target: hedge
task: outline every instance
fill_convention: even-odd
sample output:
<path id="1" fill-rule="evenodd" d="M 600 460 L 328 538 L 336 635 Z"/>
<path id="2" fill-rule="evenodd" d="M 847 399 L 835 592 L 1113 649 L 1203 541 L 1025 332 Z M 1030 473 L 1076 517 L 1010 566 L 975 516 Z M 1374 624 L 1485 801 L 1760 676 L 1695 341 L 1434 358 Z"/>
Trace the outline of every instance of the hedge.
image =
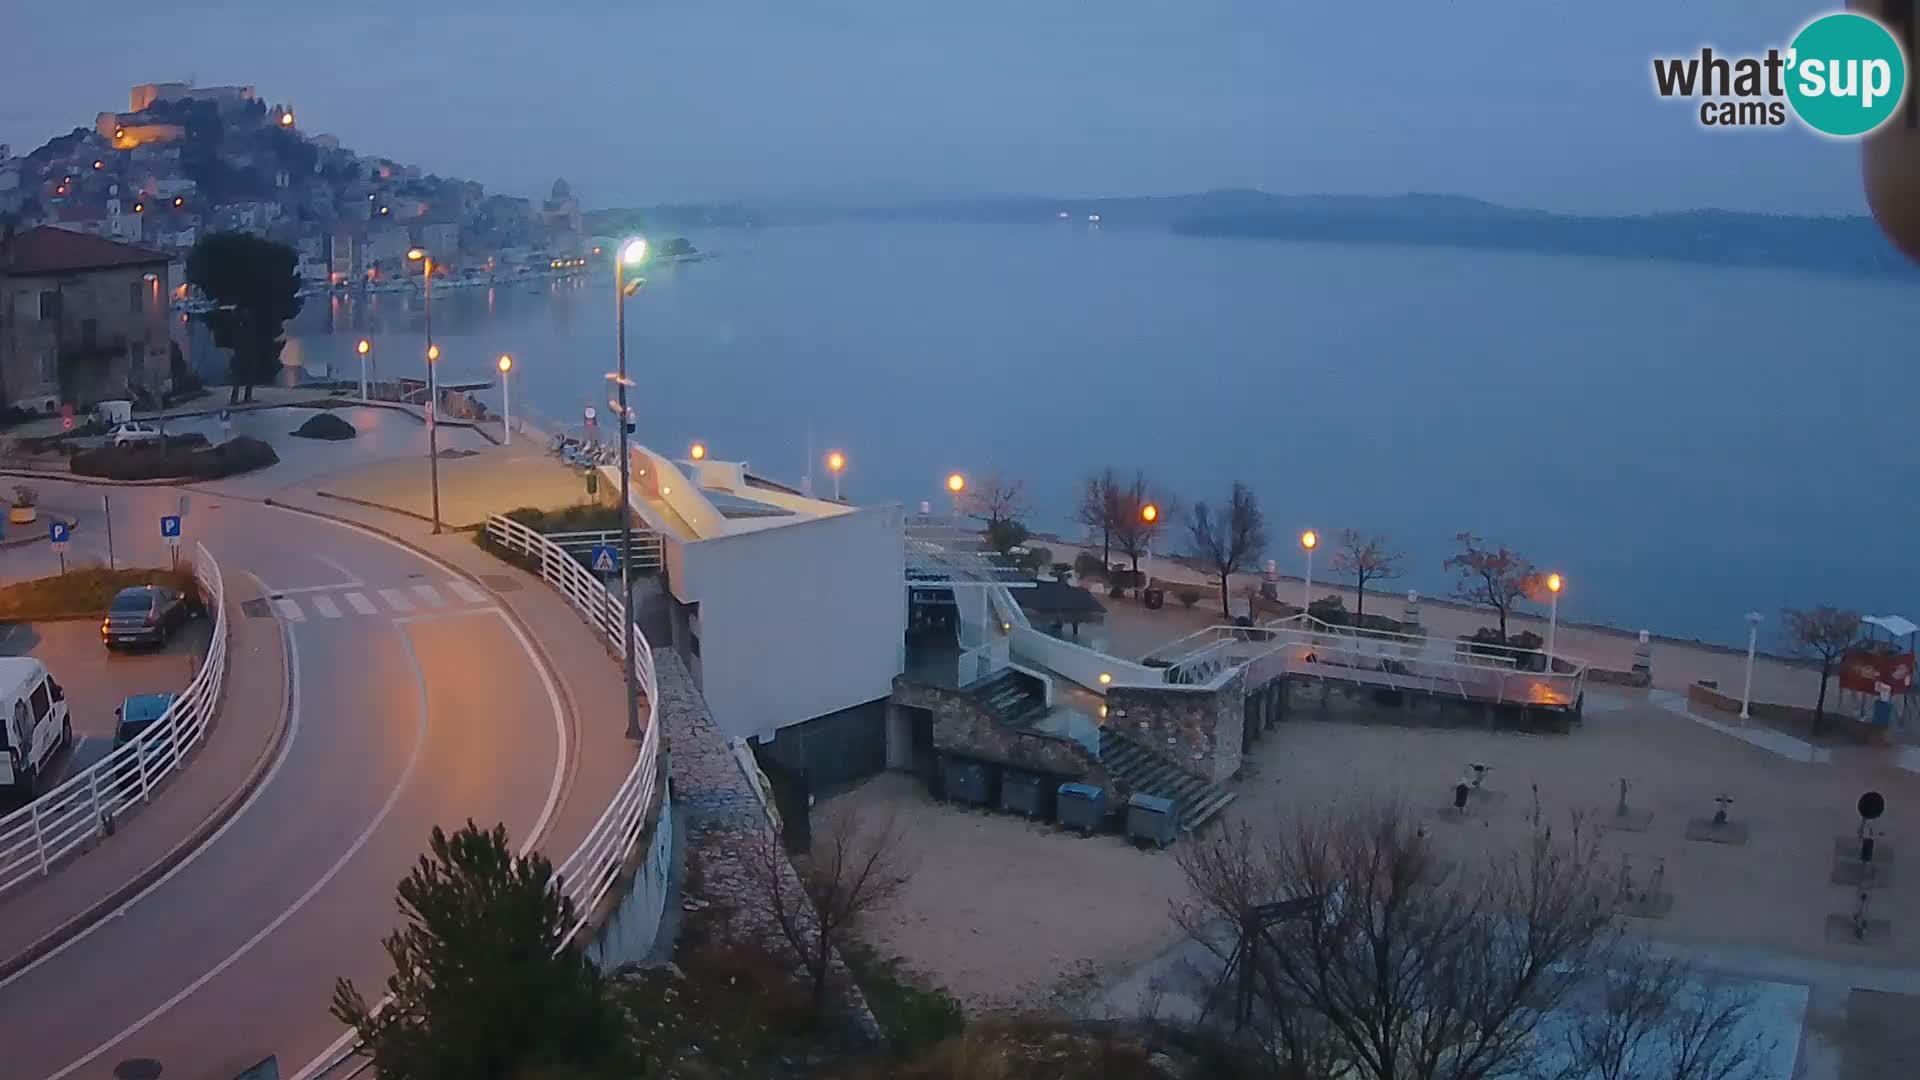
<path id="1" fill-rule="evenodd" d="M 103 567 L 87 567 L 73 570 L 65 574 L 24 581 L 0 587 L 0 621 L 27 621 L 57 617 L 102 614 L 109 609 L 114 598 L 122 589 L 153 584 L 169 587 L 189 597 L 198 597 L 197 584 L 190 572 L 164 569 L 107 569 Z"/>
<path id="2" fill-rule="evenodd" d="M 174 446 L 157 447 L 135 444 L 81 451 L 71 459 L 74 474 L 119 480 L 189 479 L 194 480 L 213 480 L 278 464 L 278 455 L 267 442 L 245 436 L 240 436 L 215 446 L 197 449 Z"/>

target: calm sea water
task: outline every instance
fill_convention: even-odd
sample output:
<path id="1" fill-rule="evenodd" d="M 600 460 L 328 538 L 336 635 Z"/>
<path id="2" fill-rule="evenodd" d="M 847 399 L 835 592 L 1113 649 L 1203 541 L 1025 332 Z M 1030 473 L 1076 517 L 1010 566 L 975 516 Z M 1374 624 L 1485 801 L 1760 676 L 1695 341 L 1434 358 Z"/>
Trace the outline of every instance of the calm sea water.
<path id="1" fill-rule="evenodd" d="M 1407 587 L 1439 592 L 1453 534 L 1469 529 L 1566 574 L 1562 617 L 1744 643 L 1743 612 L 1826 602 L 1920 617 L 1920 447 L 1913 410 L 1920 393 L 1912 287 L 1814 275 L 1577 258 L 1184 238 L 1155 231 L 1066 227 L 836 226 L 695 235 L 715 259 L 657 271 L 628 311 L 641 438 L 666 449 L 703 439 L 716 454 L 791 480 L 831 447 L 849 454 L 846 491 L 858 501 L 935 499 L 947 471 L 1004 472 L 1024 479 L 1038 526 L 1065 530 L 1077 480 L 1096 466 L 1139 467 L 1184 499 L 1220 499 L 1236 477 L 1257 489 L 1283 570 L 1299 572 L 1299 530 L 1381 529 L 1408 553 Z M 450 376 L 484 373 L 503 350 L 517 357 L 515 402 L 566 419 L 603 400 L 614 335 L 610 280 L 505 290 L 440 291 L 433 314 Z M 389 294 L 360 305 L 310 303 L 287 355 L 311 371 L 353 371 L 352 341 L 371 333 L 384 367 L 422 356 L 418 300 Z"/>

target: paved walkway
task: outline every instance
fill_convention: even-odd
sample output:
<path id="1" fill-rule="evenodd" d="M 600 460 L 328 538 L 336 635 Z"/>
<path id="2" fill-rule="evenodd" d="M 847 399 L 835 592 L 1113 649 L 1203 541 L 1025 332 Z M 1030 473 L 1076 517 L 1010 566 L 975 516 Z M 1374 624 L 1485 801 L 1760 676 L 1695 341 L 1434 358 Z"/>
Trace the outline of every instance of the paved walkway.
<path id="1" fill-rule="evenodd" d="M 299 486 L 276 493 L 269 501 L 274 505 L 303 510 L 363 525 L 419 549 L 479 581 L 515 617 L 551 671 L 568 718 L 573 744 L 565 793 L 538 846 L 557 864 L 573 851 L 604 811 L 638 755 L 638 744 L 626 739 L 625 689 L 620 668 L 597 633 L 583 621 L 564 597 L 537 578 L 479 549 L 471 533 L 448 530 L 435 537 L 428 524 L 409 515 L 324 497 L 312 487 Z"/>
<path id="2" fill-rule="evenodd" d="M 118 822 L 115 834 L 55 865 L 49 877 L 0 897 L 0 979 L 108 913 L 154 881 L 216 831 L 243 804 L 277 752 L 288 721 L 285 650 L 276 620 L 243 618 L 239 604 L 262 595 L 252 578 L 232 567 L 225 572 L 227 615 L 231 632 L 221 707 L 213 724 L 184 766 L 153 792 L 151 804 Z"/>

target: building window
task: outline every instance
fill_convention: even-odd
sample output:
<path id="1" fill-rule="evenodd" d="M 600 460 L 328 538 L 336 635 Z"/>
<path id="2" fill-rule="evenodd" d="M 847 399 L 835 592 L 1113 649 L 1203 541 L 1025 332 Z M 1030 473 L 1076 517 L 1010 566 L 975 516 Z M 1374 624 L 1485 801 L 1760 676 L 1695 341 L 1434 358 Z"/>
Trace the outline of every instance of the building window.
<path id="1" fill-rule="evenodd" d="M 36 354 L 36 369 L 39 382 L 49 384 L 56 382 L 56 367 L 54 354 L 43 350 Z"/>
<path id="2" fill-rule="evenodd" d="M 39 307 L 38 316 L 41 321 L 49 321 L 56 320 L 60 317 L 61 307 L 60 301 L 61 297 L 59 292 L 55 290 L 44 290 L 39 293 Z"/>
<path id="3" fill-rule="evenodd" d="M 145 364 L 146 348 L 145 343 L 135 342 L 129 347 L 129 369 L 130 377 L 137 380 L 143 376 Z"/>
<path id="4" fill-rule="evenodd" d="M 137 314 L 143 312 L 146 289 L 145 282 L 137 281 L 129 284 L 130 313 Z"/>

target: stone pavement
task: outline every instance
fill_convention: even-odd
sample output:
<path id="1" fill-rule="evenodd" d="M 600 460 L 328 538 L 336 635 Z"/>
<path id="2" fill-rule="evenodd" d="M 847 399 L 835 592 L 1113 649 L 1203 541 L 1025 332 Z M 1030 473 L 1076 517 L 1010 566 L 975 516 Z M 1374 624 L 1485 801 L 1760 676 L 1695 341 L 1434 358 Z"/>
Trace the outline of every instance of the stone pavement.
<path id="1" fill-rule="evenodd" d="M 459 528 L 479 527 L 492 514 L 527 506 L 550 509 L 591 502 L 582 473 L 525 440 L 510 447 L 481 449 L 465 456 L 440 458 L 440 517 L 444 525 Z M 423 455 L 387 461 L 329 477 L 314 484 L 314 490 L 338 499 L 372 504 L 424 520 L 431 520 L 430 465 Z"/>
<path id="2" fill-rule="evenodd" d="M 231 631 L 220 709 L 201 742 L 183 766 L 154 791 L 150 804 L 116 822 L 116 831 L 55 865 L 46 879 L 19 887 L 0 898 L 0 980 L 111 913 L 196 850 L 241 807 L 266 774 L 283 741 L 288 721 L 288 688 L 285 649 L 277 620 L 243 618 L 240 603 L 261 596 L 255 581 L 241 572 L 226 574 L 226 614 Z"/>
<path id="3" fill-rule="evenodd" d="M 310 487 L 296 486 L 275 494 L 268 503 L 359 524 L 423 552 L 471 578 L 493 595 L 518 623 L 551 672 L 567 718 L 572 749 L 564 795 L 538 847 L 557 864 L 571 854 L 605 810 L 638 756 L 638 744 L 626 739 L 625 687 L 620 667 L 597 632 L 583 621 L 564 597 L 541 580 L 486 553 L 475 544 L 473 533 L 451 530 L 433 536 L 427 523 L 404 513 L 327 498 Z"/>

